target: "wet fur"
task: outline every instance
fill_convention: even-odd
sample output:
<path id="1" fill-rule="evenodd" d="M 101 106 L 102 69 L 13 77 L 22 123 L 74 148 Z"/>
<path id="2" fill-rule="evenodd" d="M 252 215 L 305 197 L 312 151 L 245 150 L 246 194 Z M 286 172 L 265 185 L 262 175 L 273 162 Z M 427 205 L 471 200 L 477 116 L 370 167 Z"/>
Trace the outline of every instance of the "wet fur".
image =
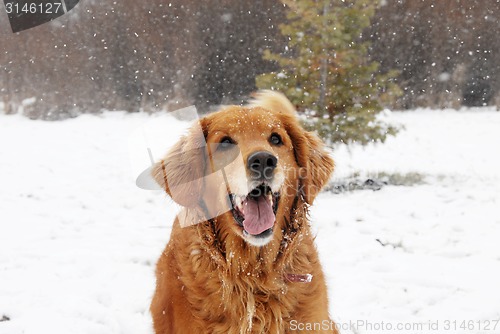
<path id="1" fill-rule="evenodd" d="M 227 212 L 215 218 L 189 227 L 182 228 L 177 217 L 169 241 L 157 264 L 157 286 L 151 306 L 155 332 L 159 334 L 224 333 L 296 333 L 290 330 L 290 321 L 317 323 L 329 320 L 326 284 L 307 217 L 307 209 L 333 170 L 333 162 L 323 148 L 320 140 L 300 127 L 292 104 L 282 94 L 266 91 L 259 93 L 251 104 L 245 107 L 229 107 L 199 121 L 206 139 L 215 125 L 223 126 L 229 117 L 239 112 L 250 115 L 262 114 L 277 120 L 283 125 L 291 141 L 292 151 L 281 150 L 281 160 L 294 161 L 294 169 L 303 168 L 302 179 L 285 179 L 285 185 L 291 194 L 281 197 L 277 213 L 273 238 L 270 243 L 262 247 L 251 246 L 235 232 L 235 223 L 231 213 Z M 154 178 L 171 194 L 167 179 L 173 178 L 181 181 L 190 177 L 187 173 L 201 173 L 192 166 L 203 166 L 211 153 L 200 147 L 200 137 L 192 131 L 181 140 L 153 170 Z M 288 282 L 285 278 L 286 273 L 313 274 L 313 280 L 309 283 Z M 193 197 L 197 192 L 185 187 L 181 193 L 187 194 L 179 200 L 183 201 L 195 211 L 200 210 L 191 204 L 200 202 Z M 248 129 L 249 136 L 260 131 L 258 127 L 266 124 L 258 125 Z M 207 187 L 202 184 L 192 183 L 188 187 Z M 331 330 L 317 333 L 335 333 Z M 253 147 L 245 147 L 249 153 Z"/>

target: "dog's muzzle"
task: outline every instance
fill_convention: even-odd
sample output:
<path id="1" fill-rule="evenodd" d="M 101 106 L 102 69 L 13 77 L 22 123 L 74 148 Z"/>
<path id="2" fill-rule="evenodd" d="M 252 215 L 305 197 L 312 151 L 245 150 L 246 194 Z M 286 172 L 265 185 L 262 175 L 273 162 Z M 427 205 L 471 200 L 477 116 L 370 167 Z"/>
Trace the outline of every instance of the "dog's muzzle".
<path id="1" fill-rule="evenodd" d="M 243 232 L 257 237 L 264 237 L 271 233 L 275 222 L 280 195 L 278 191 L 273 193 L 270 187 L 264 183 L 263 183 L 250 191 L 247 195 L 243 196 L 232 194 L 230 196 L 231 203 L 233 208 L 232 211 L 236 223 L 243 228 Z"/>
<path id="2" fill-rule="evenodd" d="M 255 181 L 268 181 L 272 180 L 275 170 L 277 166 L 278 160 L 274 155 L 269 152 L 265 151 L 257 151 L 249 156 L 247 160 L 247 167 L 250 173 L 250 178 Z"/>

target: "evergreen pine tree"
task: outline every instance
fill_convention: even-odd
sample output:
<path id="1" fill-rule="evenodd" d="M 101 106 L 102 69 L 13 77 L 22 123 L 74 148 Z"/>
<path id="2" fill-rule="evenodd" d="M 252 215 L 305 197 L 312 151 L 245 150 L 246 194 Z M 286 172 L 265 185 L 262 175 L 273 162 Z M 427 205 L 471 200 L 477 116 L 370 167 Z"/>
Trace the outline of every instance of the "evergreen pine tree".
<path id="1" fill-rule="evenodd" d="M 305 112 L 308 117 L 304 122 L 307 128 L 316 130 L 327 142 L 359 142 L 363 144 L 373 141 L 384 141 L 388 134 L 395 134 L 396 129 L 377 120 L 376 116 L 382 109 L 382 105 L 389 102 L 401 92 L 392 80 L 397 73 L 393 72 L 382 74 L 378 73 L 379 63 L 369 60 L 367 53 L 369 45 L 362 37 L 363 30 L 370 25 L 370 19 L 374 14 L 379 0 L 281 0 L 288 10 L 286 23 L 280 26 L 281 33 L 288 38 L 288 44 L 283 53 L 277 54 L 265 51 L 264 58 L 276 62 L 281 71 L 263 74 L 256 79 L 257 87 L 278 90 L 286 94 L 299 110 Z"/>

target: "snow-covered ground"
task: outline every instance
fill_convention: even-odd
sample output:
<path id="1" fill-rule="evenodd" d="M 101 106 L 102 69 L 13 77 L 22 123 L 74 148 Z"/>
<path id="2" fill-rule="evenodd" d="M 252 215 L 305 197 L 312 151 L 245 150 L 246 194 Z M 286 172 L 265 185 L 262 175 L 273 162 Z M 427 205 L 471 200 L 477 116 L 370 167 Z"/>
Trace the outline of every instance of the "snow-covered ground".
<path id="1" fill-rule="evenodd" d="M 332 316 L 344 328 L 343 333 L 500 333 L 500 323 L 494 331 L 495 320 L 500 318 L 500 113 L 490 109 L 455 111 L 420 111 L 386 114 L 387 120 L 406 126 L 399 135 L 385 143 L 363 147 L 337 147 L 333 153 L 337 163 L 336 180 L 357 173 L 360 177 L 373 176 L 380 172 L 400 174 L 418 173 L 424 177 L 424 183 L 411 186 L 387 186 L 378 191 L 366 190 L 337 194 L 323 193 L 311 211 L 320 254 L 329 284 Z M 32 121 L 17 115 L 0 117 L 0 334 L 152 333 L 148 308 L 154 285 L 154 264 L 167 241 L 175 212 L 163 194 L 136 188 L 130 166 L 128 139 L 135 128 L 151 120 L 158 121 L 165 117 L 114 112 L 98 116 L 86 115 L 60 122 Z M 184 125 L 176 120 L 164 132 L 173 144 Z M 414 323 L 424 323 L 424 328 L 415 327 Z"/>

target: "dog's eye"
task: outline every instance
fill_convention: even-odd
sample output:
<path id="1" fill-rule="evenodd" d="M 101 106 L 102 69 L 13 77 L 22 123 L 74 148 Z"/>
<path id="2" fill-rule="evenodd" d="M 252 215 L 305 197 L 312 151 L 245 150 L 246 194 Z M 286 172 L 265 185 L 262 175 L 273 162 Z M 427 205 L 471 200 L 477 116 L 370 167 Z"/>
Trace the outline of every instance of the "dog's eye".
<path id="1" fill-rule="evenodd" d="M 219 143 L 218 147 L 216 148 L 219 149 L 224 150 L 229 148 L 236 143 L 229 137 L 227 136 L 225 137 L 223 137 Z"/>
<path id="2" fill-rule="evenodd" d="M 278 146 L 283 144 L 283 143 L 282 139 L 280 135 L 276 133 L 272 133 L 269 139 L 269 140 L 272 145 Z"/>

